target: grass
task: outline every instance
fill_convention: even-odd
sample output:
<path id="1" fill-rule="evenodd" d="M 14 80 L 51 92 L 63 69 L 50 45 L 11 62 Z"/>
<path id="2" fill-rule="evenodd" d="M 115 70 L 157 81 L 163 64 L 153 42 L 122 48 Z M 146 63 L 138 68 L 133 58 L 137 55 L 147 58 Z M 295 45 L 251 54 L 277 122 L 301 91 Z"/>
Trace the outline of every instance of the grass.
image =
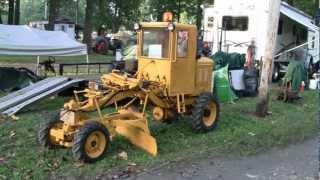
<path id="1" fill-rule="evenodd" d="M 303 99 L 293 104 L 288 104 L 277 101 L 271 101 L 270 108 L 273 114 L 263 119 L 259 119 L 247 113 L 255 109 L 256 98 L 243 98 L 235 104 L 221 104 L 221 113 L 219 125 L 215 131 L 205 134 L 192 134 L 189 122 L 187 117 L 182 118 L 179 122 L 168 125 L 153 122 L 151 125 L 151 131 L 157 140 L 159 156 L 155 157 L 151 156 L 132 145 L 125 138 L 117 137 L 112 143 L 108 153 L 105 158 L 93 164 L 80 165 L 72 160 L 72 152 L 68 149 L 43 150 L 36 145 L 36 134 L 39 123 L 45 121 L 48 114 L 55 111 L 62 106 L 66 98 L 57 98 L 53 100 L 47 99 L 32 107 L 27 112 L 20 115 L 20 119 L 16 121 L 12 120 L 0 121 L 0 178 L 17 179 L 36 179 L 48 177 L 54 177 L 58 178 L 73 177 L 81 179 L 87 177 L 91 178 L 101 175 L 107 175 L 111 169 L 119 167 L 124 167 L 133 162 L 144 168 L 152 167 L 166 162 L 201 156 L 217 154 L 227 156 L 231 154 L 238 155 L 250 155 L 267 150 L 273 147 L 283 146 L 293 143 L 300 142 L 308 138 L 314 137 L 317 134 L 316 113 L 318 107 L 317 100 L 318 100 L 316 91 L 308 91 L 303 94 Z M 128 160 L 117 160 L 117 154 L 125 150 L 128 154 Z"/>
<path id="2" fill-rule="evenodd" d="M 0 56 L 0 64 L 3 63 L 18 63 L 35 64 L 37 60 L 37 57 L 35 56 Z M 56 63 L 85 63 L 86 61 L 86 57 L 84 56 L 72 56 L 68 57 L 55 57 L 56 61 Z M 110 62 L 114 57 L 110 55 L 92 54 L 90 54 L 89 57 L 90 62 Z M 48 56 L 41 56 L 40 59 L 41 62 L 47 60 L 48 60 Z"/>

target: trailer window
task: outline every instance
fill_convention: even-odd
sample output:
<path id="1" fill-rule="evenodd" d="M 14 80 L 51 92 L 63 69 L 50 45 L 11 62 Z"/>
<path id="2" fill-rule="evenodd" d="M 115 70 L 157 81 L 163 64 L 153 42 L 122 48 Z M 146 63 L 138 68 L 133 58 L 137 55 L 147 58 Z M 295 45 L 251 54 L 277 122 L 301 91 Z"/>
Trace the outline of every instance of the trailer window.
<path id="1" fill-rule="evenodd" d="M 162 29 L 152 29 L 144 30 L 143 33 L 143 46 L 142 44 L 143 52 L 143 56 L 145 56 L 151 58 L 168 58 L 169 37 L 169 32 L 164 28 Z"/>
<path id="2" fill-rule="evenodd" d="M 247 31 L 248 29 L 248 17 L 246 16 L 237 17 L 229 16 L 223 16 L 223 20 L 222 24 L 224 29 L 227 31 Z"/>

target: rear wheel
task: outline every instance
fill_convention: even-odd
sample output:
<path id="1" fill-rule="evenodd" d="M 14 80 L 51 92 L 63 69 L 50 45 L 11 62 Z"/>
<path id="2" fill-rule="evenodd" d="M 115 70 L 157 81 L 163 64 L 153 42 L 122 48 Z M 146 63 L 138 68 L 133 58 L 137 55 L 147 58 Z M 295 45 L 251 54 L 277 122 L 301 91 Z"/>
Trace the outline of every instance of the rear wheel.
<path id="1" fill-rule="evenodd" d="M 96 51 L 98 54 L 102 54 L 107 53 L 108 49 L 108 45 L 107 42 L 103 41 L 100 41 L 96 46 Z"/>
<path id="2" fill-rule="evenodd" d="M 109 133 L 107 129 L 101 124 L 97 122 L 90 122 L 92 123 L 85 124 L 83 128 L 78 132 L 76 134 L 74 140 L 74 144 L 72 148 L 74 159 L 85 162 L 93 162 L 98 160 L 101 159 L 106 152 L 108 148 L 110 142 L 109 137 Z"/>
<path id="3" fill-rule="evenodd" d="M 38 143 L 43 147 L 47 147 L 51 148 L 54 147 L 54 144 L 50 138 L 50 129 L 51 129 L 56 126 L 61 122 L 59 119 L 59 114 L 55 115 L 51 115 L 48 121 L 42 124 L 39 129 L 38 133 L 37 138 Z"/>
<path id="4" fill-rule="evenodd" d="M 179 116 L 176 110 L 174 109 L 167 109 L 159 107 L 158 108 L 157 106 L 153 108 L 152 112 L 153 118 L 154 120 L 166 123 L 172 123 L 178 120 Z"/>
<path id="5" fill-rule="evenodd" d="M 211 93 L 203 93 L 196 99 L 194 107 L 192 113 L 192 128 L 194 132 L 198 133 L 202 133 L 207 132 L 213 130 L 216 126 L 218 121 L 219 115 L 219 104 L 216 97 Z"/>

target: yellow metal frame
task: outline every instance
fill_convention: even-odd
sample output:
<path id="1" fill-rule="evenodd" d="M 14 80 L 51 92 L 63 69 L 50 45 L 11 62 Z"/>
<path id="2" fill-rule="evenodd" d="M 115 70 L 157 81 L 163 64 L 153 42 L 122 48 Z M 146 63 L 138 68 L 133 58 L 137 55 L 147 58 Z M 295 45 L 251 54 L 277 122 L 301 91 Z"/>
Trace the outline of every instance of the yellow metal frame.
<path id="1" fill-rule="evenodd" d="M 174 24 L 176 29 L 169 32 L 169 53 L 168 58 L 162 59 L 156 59 L 141 56 L 142 46 L 143 41 L 142 34 L 143 30 L 147 28 L 168 28 L 169 22 L 154 22 L 150 23 L 141 23 L 141 29 L 137 33 L 137 42 L 138 70 L 135 76 L 122 75 L 117 71 L 101 76 L 102 85 L 107 90 L 96 90 L 94 84 L 90 84 L 88 88 L 82 91 L 74 91 L 75 96 L 74 99 L 64 104 L 64 110 L 61 112 L 60 121 L 49 131 L 51 143 L 71 148 L 73 144 L 74 136 L 87 122 L 97 121 L 105 126 L 109 131 L 111 141 L 115 135 L 119 134 L 128 138 L 132 143 L 153 155 L 157 155 L 157 146 L 155 138 L 151 136 L 147 119 L 145 112 L 148 104 L 158 107 L 158 112 L 162 111 L 163 115 L 158 119 L 165 118 L 164 112 L 174 109 L 179 113 L 186 113 L 189 107 L 193 104 L 194 100 L 201 92 L 212 92 L 212 74 L 213 64 L 211 60 L 207 58 L 196 59 L 197 30 L 195 25 Z M 177 31 L 187 31 L 189 36 L 187 49 L 188 55 L 184 58 L 176 58 L 177 46 Z M 118 112 L 103 115 L 101 110 L 104 106 L 114 105 Z M 139 100 L 143 105 L 142 112 L 138 112 L 130 108 L 134 101 Z M 125 106 L 119 107 L 117 102 L 128 98 L 132 98 Z M 97 111 L 98 116 L 94 118 L 89 118 L 86 114 L 87 111 Z M 80 95 L 84 96 L 85 100 L 81 101 Z"/>

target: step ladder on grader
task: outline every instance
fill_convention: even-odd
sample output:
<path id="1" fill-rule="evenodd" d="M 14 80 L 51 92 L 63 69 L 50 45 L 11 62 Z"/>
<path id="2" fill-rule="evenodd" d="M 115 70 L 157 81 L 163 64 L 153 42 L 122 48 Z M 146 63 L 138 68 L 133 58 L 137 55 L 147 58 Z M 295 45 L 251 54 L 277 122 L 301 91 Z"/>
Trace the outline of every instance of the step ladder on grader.
<path id="1" fill-rule="evenodd" d="M 213 93 L 212 75 L 213 61 L 207 58 L 196 58 L 197 31 L 196 26 L 174 23 L 170 20 L 163 22 L 153 22 L 136 24 L 135 29 L 137 33 L 137 46 L 138 68 L 136 74 L 132 75 L 114 71 L 101 77 L 102 85 L 100 89 L 96 83 L 89 83 L 88 88 L 82 91 L 76 91 L 74 99 L 66 103 L 60 113 L 43 124 L 38 132 L 38 142 L 45 147 L 62 146 L 72 148 L 74 159 L 86 162 L 92 162 L 101 158 L 109 148 L 111 142 L 117 134 L 127 138 L 135 145 L 153 155 L 158 155 L 156 139 L 150 133 L 146 112 L 148 106 L 153 107 L 152 111 L 153 119 L 157 121 L 166 122 L 175 120 L 179 114 L 191 114 L 191 122 L 193 131 L 197 133 L 203 133 L 213 130 L 217 125 L 219 114 L 219 104 Z M 116 106 L 117 111 L 109 114 L 102 114 L 102 108 L 112 105 Z M 88 113 L 96 110 L 97 116 L 92 118 Z M 120 107 L 119 101 L 126 100 L 124 105 Z M 140 106 L 135 102 L 140 101 Z"/>

